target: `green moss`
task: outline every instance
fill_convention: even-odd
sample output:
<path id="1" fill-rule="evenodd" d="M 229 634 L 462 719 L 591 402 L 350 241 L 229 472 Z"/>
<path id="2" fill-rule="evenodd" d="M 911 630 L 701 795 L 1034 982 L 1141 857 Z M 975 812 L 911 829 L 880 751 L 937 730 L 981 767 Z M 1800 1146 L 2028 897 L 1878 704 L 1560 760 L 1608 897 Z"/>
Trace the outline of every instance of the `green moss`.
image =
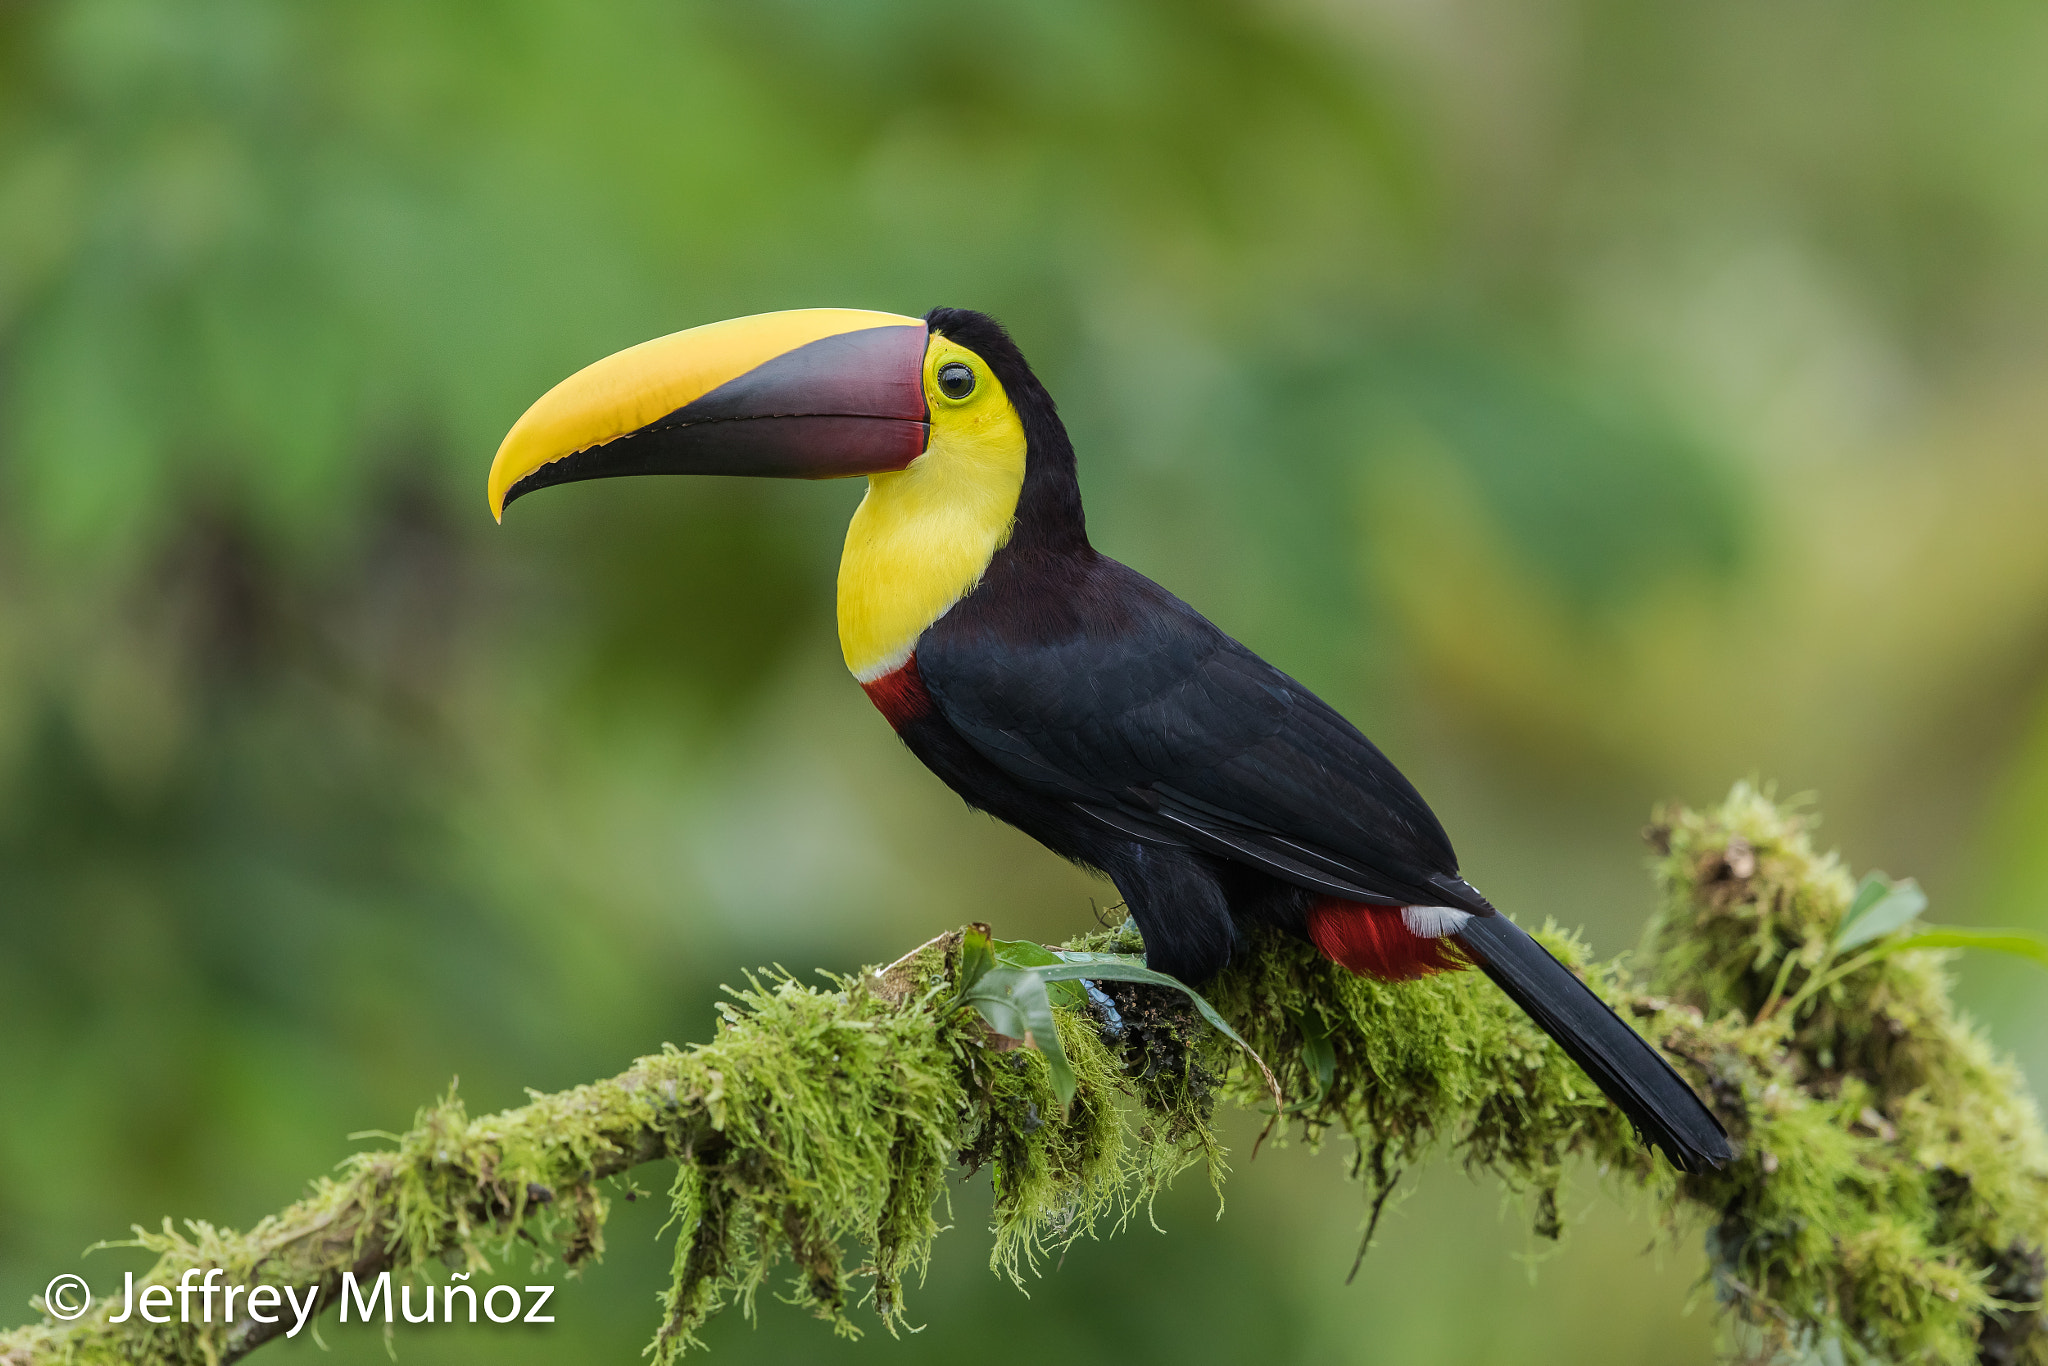
<path id="1" fill-rule="evenodd" d="M 1476 972 L 1443 974 L 1412 983 L 1390 984 L 1354 976 L 1287 938 L 1268 934 L 1257 943 L 1247 965 L 1227 975 L 1212 996 L 1275 1070 L 1295 1104 L 1298 1133 L 1314 1146 L 1334 1131 L 1351 1140 L 1354 1170 L 1376 1207 L 1403 1171 L 1436 1151 L 1448 1151 L 1474 1170 L 1495 1174 L 1531 1200 L 1539 1233 L 1557 1236 L 1556 1194 L 1568 1158 L 1580 1154 L 1643 1179 L 1655 1179 L 1648 1156 L 1635 1144 L 1626 1123 L 1590 1082 L 1523 1014 Z M 1307 1044 L 1311 1032 L 1326 1037 L 1336 1060 L 1328 1087 L 1319 1088 Z M 1584 966 L 1584 946 L 1548 927 L 1538 936 L 1566 962 Z M 1255 1074 L 1238 1067 L 1230 1089 L 1240 1103 L 1257 1104 L 1264 1088 Z"/>
<path id="2" fill-rule="evenodd" d="M 1802 1009 L 1788 1009 L 1805 980 L 1822 968 L 1853 893 L 1852 881 L 1834 856 L 1814 852 L 1808 821 L 1744 784 L 1715 813 L 1663 812 L 1652 831 L 1663 904 L 1647 939 L 1655 990 L 1698 1015 L 1681 1044 L 1709 1064 L 1710 1083 L 1743 1148 L 1728 1171 L 1687 1181 L 1687 1194 L 1719 1214 L 1709 1242 L 1720 1297 L 1754 1342 L 1792 1352 L 1832 1339 L 1880 1361 L 2048 1363 L 2048 1332 L 2040 1319 L 2040 1250 L 2048 1229 L 2048 1149 L 2020 1079 L 1951 1006 L 1940 953 L 1902 953 L 1879 959 L 1819 991 Z"/>
<path id="3" fill-rule="evenodd" d="M 2048 1151 L 2018 1077 L 1952 1009 L 1938 954 L 1884 956 L 1791 1004 L 1821 970 L 1853 889 L 1838 861 L 1813 851 L 1804 818 L 1741 786 L 1717 812 L 1661 812 L 1652 832 L 1662 904 L 1645 943 L 1651 983 L 1637 988 L 1552 926 L 1539 937 L 1672 1055 L 1728 1122 L 1740 1154 L 1724 1172 L 1679 1178 L 1649 1156 L 1583 1074 L 1482 976 L 1468 971 L 1395 986 L 1351 976 L 1284 936 L 1264 935 L 1206 993 L 1277 1073 L 1291 1103 L 1273 1141 L 1346 1139 L 1371 1210 L 1418 1161 L 1445 1152 L 1525 1195 L 1538 1233 L 1557 1236 L 1557 1186 L 1576 1157 L 1661 1205 L 1673 1230 L 1703 1226 L 1733 1348 L 1748 1360 L 1799 1359 L 1833 1342 L 1848 1359 L 2048 1366 L 2048 1333 L 2038 1312 L 2048 1211 Z M 675 1274 L 651 1353 L 668 1363 L 722 1307 L 752 1312 L 764 1285 L 849 1334 L 864 1299 L 893 1330 L 931 1254 L 945 1174 L 956 1165 L 990 1169 L 996 1195 L 995 1269 L 1017 1280 L 1074 1238 L 1120 1227 L 1181 1170 L 1200 1163 L 1219 1190 L 1227 1165 L 1212 1119 L 1219 1098 L 1272 1112 L 1263 1079 L 1172 990 L 1108 982 L 1117 1020 L 1091 1007 L 1056 1011 L 1078 1090 L 1062 1109 L 1042 1056 L 991 1036 L 973 1011 L 941 1009 L 952 996 L 959 936 L 945 935 L 887 969 L 813 987 L 783 976 L 747 979 L 708 1043 L 643 1058 L 624 1075 L 473 1120 L 451 1093 L 386 1150 L 356 1155 L 298 1204 L 244 1234 L 197 1224 L 137 1234 L 161 1255 L 148 1280 L 171 1285 L 188 1266 L 223 1266 L 232 1280 L 335 1284 L 345 1266 L 417 1277 L 444 1262 L 484 1271 L 519 1237 L 532 1237 L 574 1268 L 602 1254 L 604 1179 L 656 1159 L 674 1161 Z M 228 1362 L 261 1342 L 256 1325 L 109 1325 L 103 1309 L 75 1325 L 37 1324 L 0 1337 L 0 1366 L 47 1362 Z M 1130 952 L 1141 947 L 1128 925 L 1086 936 L 1069 947 Z"/>
<path id="4" fill-rule="evenodd" d="M 655 1355 L 664 1360 L 692 1339 L 702 1320 L 731 1300 L 751 1314 L 756 1293 L 779 1259 L 790 1262 L 789 1298 L 848 1333 L 849 1276 L 839 1248 L 855 1239 L 873 1251 L 865 1270 L 886 1322 L 900 1315 L 904 1274 L 921 1270 L 938 1227 L 931 1214 L 967 1100 L 949 1036 L 921 1012 L 899 1010 L 876 994 L 847 989 L 819 990 L 782 978 L 735 991 L 713 1043 L 676 1056 L 678 1099 L 708 1116 L 708 1128 L 682 1151 L 673 1199 L 680 1228 L 676 1273 Z"/>

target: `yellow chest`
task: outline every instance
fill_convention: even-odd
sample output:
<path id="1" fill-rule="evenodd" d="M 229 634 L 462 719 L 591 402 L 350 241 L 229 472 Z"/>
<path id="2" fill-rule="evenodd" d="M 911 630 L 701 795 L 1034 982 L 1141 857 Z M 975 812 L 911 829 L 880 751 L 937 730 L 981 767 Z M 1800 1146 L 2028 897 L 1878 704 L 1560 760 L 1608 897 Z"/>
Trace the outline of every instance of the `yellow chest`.
<path id="1" fill-rule="evenodd" d="M 920 634 L 977 585 L 994 554 L 1008 540 L 1025 471 L 1025 438 L 1017 415 L 1005 400 L 935 423 L 929 449 L 905 470 L 871 476 L 868 490 L 849 527 L 838 578 L 838 624 L 844 659 L 856 678 L 865 684 L 892 671 L 908 659 Z"/>

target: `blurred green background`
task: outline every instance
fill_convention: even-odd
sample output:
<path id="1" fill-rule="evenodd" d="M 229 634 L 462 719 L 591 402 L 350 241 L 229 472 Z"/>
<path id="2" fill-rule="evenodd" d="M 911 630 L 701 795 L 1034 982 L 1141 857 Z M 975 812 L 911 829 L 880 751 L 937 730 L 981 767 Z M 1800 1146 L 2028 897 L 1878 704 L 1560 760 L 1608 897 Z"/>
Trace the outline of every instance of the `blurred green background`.
<path id="1" fill-rule="evenodd" d="M 1046 0 L 982 6 L 923 0 L 503 0 L 0 0 L 0 1296 L 11 1324 L 56 1270 L 112 1285 L 140 1256 L 79 1249 L 166 1214 L 246 1225 L 456 1077 L 476 1110 L 615 1071 L 639 1051 L 708 1036 L 718 984 L 751 963 L 852 969 L 973 916 L 1016 936 L 1060 938 L 1114 894 L 959 804 L 916 766 L 842 672 L 832 626 L 833 566 L 857 485 L 623 481 L 551 491 L 491 525 L 482 480 L 497 439 L 530 400 L 578 365 L 659 332 L 774 307 L 971 305 L 1007 320 L 1065 408 L 1099 545 L 1164 582 L 1360 720 L 1433 800 L 1478 884 L 1521 917 L 1583 924 L 1602 953 L 1631 947 L 1650 901 L 1637 834 L 1654 799 L 1709 800 L 1752 773 L 1821 798 L 1826 843 L 1929 888 L 1937 920 L 2048 925 L 2048 8 L 2021 2 L 1654 5 L 1592 0 Z M 1069 1361 L 1707 1361 L 1713 1349 L 1695 1239 L 1645 1255 L 1656 1225 L 1581 1180 L 1565 1249 L 1551 1257 L 1497 1190 L 1446 1166 L 1416 1176 L 1354 1287 L 1342 1285 L 1363 1213 L 1341 1153 L 1249 1152 L 1243 1124 L 1226 1215 L 1189 1179 L 1148 1229 L 1075 1249 L 1025 1298 L 984 1271 L 987 1177 L 964 1183 L 912 1337 L 846 1344 L 782 1305 L 713 1325 L 714 1360 Z M 637 1359 L 667 1267 L 655 1202 L 621 1203 L 605 1264 L 558 1297 L 558 1327 L 404 1331 L 400 1361 Z M 1964 963 L 1963 997 L 2048 1084 L 2048 995 L 2026 967 Z M 334 1362 L 383 1361 L 377 1334 L 328 1325 Z"/>

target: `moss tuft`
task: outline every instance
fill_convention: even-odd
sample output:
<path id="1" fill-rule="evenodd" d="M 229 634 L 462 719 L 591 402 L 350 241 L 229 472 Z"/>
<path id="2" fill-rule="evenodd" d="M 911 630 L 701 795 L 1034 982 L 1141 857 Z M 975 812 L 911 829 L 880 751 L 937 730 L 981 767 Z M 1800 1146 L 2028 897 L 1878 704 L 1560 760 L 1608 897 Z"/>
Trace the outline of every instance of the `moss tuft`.
<path id="1" fill-rule="evenodd" d="M 1679 1050 L 1707 1065 L 1713 1096 L 1742 1146 L 1739 1160 L 1724 1172 L 1686 1180 L 1686 1193 L 1719 1215 L 1708 1240 L 1718 1292 L 1753 1346 L 1800 1353 L 1832 1341 L 1882 1361 L 2048 1363 L 2048 1331 L 2040 1317 L 2039 1256 L 2048 1228 L 2048 1156 L 2037 1115 L 2015 1071 L 1950 1004 L 1943 953 L 1900 953 L 1877 959 L 1799 1001 L 1801 987 L 1825 967 L 1854 888 L 1837 857 L 1814 852 L 1807 818 L 1740 784 L 1717 812 L 1662 812 L 1650 831 L 1663 903 L 1647 937 L 1653 989 L 1699 1022 L 1680 1030 Z"/>
<path id="2" fill-rule="evenodd" d="M 788 1297 L 849 1335 L 849 1279 L 840 1248 L 854 1239 L 873 1250 L 864 1271 L 886 1322 L 900 1316 L 905 1273 L 921 1271 L 938 1227 L 930 1212 L 955 1151 L 954 1138 L 966 1099 L 950 1040 L 923 1012 L 901 1010 L 848 981 L 824 991 L 784 978 L 750 981 L 727 1003 L 714 1041 L 673 1056 L 678 1103 L 707 1115 L 708 1125 L 681 1150 L 673 1197 L 679 1237 L 675 1276 L 654 1355 L 664 1362 L 693 1340 L 703 1320 L 731 1301 L 751 1315 L 757 1292 L 779 1260 L 790 1262 Z"/>

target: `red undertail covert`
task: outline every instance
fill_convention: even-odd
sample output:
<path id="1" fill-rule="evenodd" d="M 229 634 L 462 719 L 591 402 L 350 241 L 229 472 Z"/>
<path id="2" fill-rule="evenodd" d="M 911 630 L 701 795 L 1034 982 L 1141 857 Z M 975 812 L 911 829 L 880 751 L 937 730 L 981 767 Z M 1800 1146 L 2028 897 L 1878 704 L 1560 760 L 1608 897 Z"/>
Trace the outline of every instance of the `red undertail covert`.
<path id="1" fill-rule="evenodd" d="M 1326 897 L 1312 903 L 1308 923 L 1309 937 L 1325 955 L 1354 973 L 1391 981 L 1410 981 L 1439 971 L 1456 970 L 1468 966 L 1447 938 L 1423 937 L 1412 932 L 1404 921 L 1403 908 L 1368 904 Z"/>

